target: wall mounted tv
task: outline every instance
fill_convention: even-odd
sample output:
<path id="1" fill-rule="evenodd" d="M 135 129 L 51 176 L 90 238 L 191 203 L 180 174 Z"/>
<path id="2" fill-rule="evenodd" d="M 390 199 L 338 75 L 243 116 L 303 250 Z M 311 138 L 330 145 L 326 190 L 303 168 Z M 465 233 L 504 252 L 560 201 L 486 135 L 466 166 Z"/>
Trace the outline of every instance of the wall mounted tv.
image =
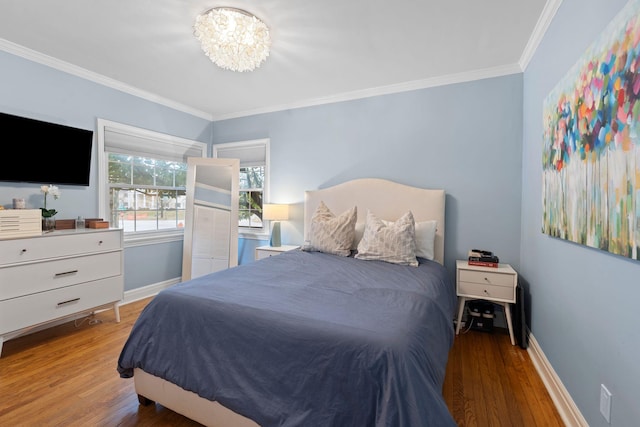
<path id="1" fill-rule="evenodd" d="M 4 161 L 0 171 L 0 181 L 64 185 L 88 186 L 90 177 L 93 131 L 66 126 L 3 113 L 0 113 L 0 157 Z"/>

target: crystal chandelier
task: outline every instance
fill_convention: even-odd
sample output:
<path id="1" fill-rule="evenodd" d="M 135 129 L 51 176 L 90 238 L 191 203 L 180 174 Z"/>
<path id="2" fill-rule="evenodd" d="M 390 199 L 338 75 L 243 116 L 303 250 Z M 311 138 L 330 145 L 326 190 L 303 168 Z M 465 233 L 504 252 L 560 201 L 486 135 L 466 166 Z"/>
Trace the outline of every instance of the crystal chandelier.
<path id="1" fill-rule="evenodd" d="M 215 64 L 222 68 L 241 72 L 255 70 L 269 55 L 271 41 L 269 29 L 264 22 L 246 11 L 234 8 L 222 7 L 215 7 L 197 16 L 194 26 L 194 35 L 201 43 L 203 51 Z"/>

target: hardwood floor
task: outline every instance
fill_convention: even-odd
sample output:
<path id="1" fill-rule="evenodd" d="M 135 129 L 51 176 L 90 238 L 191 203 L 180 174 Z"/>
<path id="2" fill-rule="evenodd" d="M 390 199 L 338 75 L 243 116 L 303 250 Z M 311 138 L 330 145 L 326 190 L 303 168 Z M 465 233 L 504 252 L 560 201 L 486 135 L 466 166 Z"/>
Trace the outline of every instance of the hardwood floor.
<path id="1" fill-rule="evenodd" d="M 6 342 L 0 360 L 0 426 L 197 426 L 200 425 L 159 405 L 139 406 L 132 379 L 121 379 L 116 370 L 118 356 L 132 326 L 140 312 L 150 299 L 121 306 L 121 323 L 115 322 L 112 310 L 97 313 L 93 320 L 71 322 Z M 443 394 L 451 412 L 459 426 L 563 426 L 562 422 L 531 362 L 526 351 L 511 345 L 507 334 L 499 332 L 491 334 L 472 331 L 457 337 L 449 359 Z"/>
<path id="2" fill-rule="evenodd" d="M 443 390 L 443 395 L 454 418 L 459 426 L 542 426 L 546 427 L 565 426 L 533 364 L 527 351 L 517 346 L 512 346 L 506 329 L 495 329 L 493 333 L 473 331 L 458 335 L 450 352 Z"/>

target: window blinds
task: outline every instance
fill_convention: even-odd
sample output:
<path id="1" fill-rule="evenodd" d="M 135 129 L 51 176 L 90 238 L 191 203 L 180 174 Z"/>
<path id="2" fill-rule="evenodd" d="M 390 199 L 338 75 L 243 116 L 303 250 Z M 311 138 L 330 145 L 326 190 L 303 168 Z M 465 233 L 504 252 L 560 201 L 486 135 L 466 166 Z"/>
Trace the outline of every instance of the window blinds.
<path id="1" fill-rule="evenodd" d="M 234 158 L 240 160 L 240 167 L 245 167 L 266 166 L 266 151 L 267 147 L 265 142 L 258 142 L 260 143 L 240 144 L 223 144 L 217 147 L 214 144 L 214 156 L 220 158 Z"/>
<path id="2" fill-rule="evenodd" d="M 206 144 L 200 142 L 181 139 L 167 135 L 159 134 L 156 138 L 151 132 L 147 133 L 118 129 L 113 127 L 105 126 L 104 131 L 104 141 L 105 151 L 113 153 L 134 155 L 135 156 L 181 162 L 186 162 L 188 157 L 203 157 L 206 153 Z"/>

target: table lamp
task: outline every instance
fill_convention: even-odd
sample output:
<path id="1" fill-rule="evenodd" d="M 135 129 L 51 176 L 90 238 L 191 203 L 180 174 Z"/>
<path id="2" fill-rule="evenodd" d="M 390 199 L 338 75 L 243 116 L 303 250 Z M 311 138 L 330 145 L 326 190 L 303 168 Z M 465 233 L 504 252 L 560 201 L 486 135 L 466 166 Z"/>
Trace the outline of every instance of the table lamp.
<path id="1" fill-rule="evenodd" d="M 270 246 L 275 247 L 281 247 L 281 232 L 280 221 L 289 219 L 289 206 L 285 204 L 263 204 L 263 214 L 262 219 L 272 221 L 272 228 L 270 240 Z"/>

